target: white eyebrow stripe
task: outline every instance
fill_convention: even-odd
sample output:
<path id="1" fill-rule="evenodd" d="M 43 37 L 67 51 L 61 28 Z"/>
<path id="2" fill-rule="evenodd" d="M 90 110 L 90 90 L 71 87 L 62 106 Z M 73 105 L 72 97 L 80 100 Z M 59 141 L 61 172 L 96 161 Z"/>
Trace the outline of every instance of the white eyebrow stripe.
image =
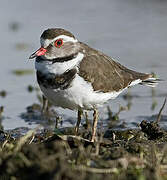
<path id="1" fill-rule="evenodd" d="M 51 43 L 57 40 L 58 39 L 63 39 L 64 42 L 78 42 L 78 40 L 73 38 L 74 37 L 70 37 L 65 35 L 62 35 L 58 36 L 55 38 L 51 40 L 49 39 L 45 39 L 41 38 L 40 41 L 42 46 L 45 47 L 46 47 Z"/>
<path id="2" fill-rule="evenodd" d="M 68 36 L 64 35 L 61 35 L 59 36 L 55 38 L 54 37 L 54 41 L 58 39 L 63 39 L 65 43 L 66 42 L 68 41 L 73 42 L 77 42 L 78 40 L 73 38 L 73 37 Z"/>

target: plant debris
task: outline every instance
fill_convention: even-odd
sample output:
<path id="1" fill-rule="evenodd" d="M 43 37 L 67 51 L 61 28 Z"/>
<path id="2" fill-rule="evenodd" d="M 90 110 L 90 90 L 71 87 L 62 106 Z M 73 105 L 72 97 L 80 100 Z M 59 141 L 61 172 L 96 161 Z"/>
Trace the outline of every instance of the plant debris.
<path id="1" fill-rule="evenodd" d="M 2 116 L 4 110 L 4 106 L 0 106 L 0 118 L 1 120 Z"/>
<path id="2" fill-rule="evenodd" d="M 124 132 L 116 131 L 114 132 L 115 136 L 115 140 L 108 138 L 106 138 L 101 134 L 99 132 L 98 141 L 93 143 L 84 138 L 82 132 L 80 137 L 73 135 L 64 135 L 63 132 L 59 135 L 47 130 L 39 131 L 35 130 L 31 130 L 23 136 L 16 138 L 12 138 L 9 132 L 0 131 L 0 170 L 0 179 L 4 178 L 9 179 L 13 178 L 22 180 L 31 178 L 36 179 L 49 179 L 47 180 L 56 179 L 76 179 L 79 175 L 80 180 L 85 179 L 131 179 L 139 179 L 143 176 L 143 179 L 155 179 L 158 177 L 162 179 L 166 179 L 166 167 L 167 163 L 166 148 L 166 142 L 162 140 L 152 141 L 139 130 L 123 131 Z M 68 128 L 66 130 L 67 133 Z"/>
<path id="3" fill-rule="evenodd" d="M 29 75 L 29 74 L 33 74 L 34 71 L 31 69 L 15 69 L 17 70 L 13 70 L 12 73 L 18 76 Z"/>
<path id="4" fill-rule="evenodd" d="M 32 85 L 28 85 L 27 87 L 27 91 L 31 93 L 32 92 L 34 91 L 34 87 Z"/>
<path id="5" fill-rule="evenodd" d="M 146 122 L 148 121 L 144 120 L 140 123 L 141 130 L 145 133 L 147 134 L 149 139 L 154 140 L 162 137 L 165 136 L 166 132 L 165 134 L 165 131 L 160 128 L 159 124 L 161 117 L 161 115 L 166 103 L 166 98 L 165 98 L 164 102 L 158 114 L 157 119 L 156 121 Z"/>
<path id="6" fill-rule="evenodd" d="M 147 134 L 149 138 L 150 139 L 154 140 L 155 139 L 161 138 L 164 134 L 164 131 L 160 128 L 158 123 L 153 121 L 152 122 L 148 122 L 145 120 L 143 120 L 140 125 L 141 128 L 143 132 Z"/>
<path id="7" fill-rule="evenodd" d="M 1 90 L 3 91 L 0 91 L 0 96 L 4 98 L 5 96 L 6 98 L 7 92 L 5 90 Z"/>

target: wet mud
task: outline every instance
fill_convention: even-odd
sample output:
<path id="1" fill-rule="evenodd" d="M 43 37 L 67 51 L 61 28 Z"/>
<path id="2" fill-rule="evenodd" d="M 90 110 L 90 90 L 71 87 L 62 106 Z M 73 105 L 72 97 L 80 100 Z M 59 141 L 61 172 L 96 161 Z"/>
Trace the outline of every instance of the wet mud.
<path id="1" fill-rule="evenodd" d="M 159 127 L 159 118 L 161 114 L 159 114 L 156 121 L 151 121 L 143 120 L 137 129 L 121 130 L 113 130 L 110 123 L 108 127 L 103 131 L 98 129 L 96 141 L 93 143 L 89 141 L 91 134 L 91 124 L 86 124 L 80 128 L 79 135 L 75 136 L 74 128 L 63 128 L 45 129 L 39 127 L 33 130 L 26 128 L 19 128 L 7 131 L 1 130 L 0 133 L 0 179 L 21 179 L 21 180 L 34 178 L 35 179 L 76 179 L 76 177 L 80 177 L 80 179 L 126 179 L 167 179 L 167 147 L 166 143 L 167 139 L 167 131 Z M 22 115 L 26 119 L 36 119 L 37 118 L 34 114 L 38 113 L 40 118 L 41 106 L 37 104 L 33 104 L 32 106 L 27 107 L 27 113 Z M 44 120 L 51 120 L 55 114 L 50 110 L 43 117 L 48 117 Z M 115 120 L 114 124 L 116 124 L 119 118 L 119 113 L 117 113 L 115 117 L 110 110 L 110 119 Z"/>

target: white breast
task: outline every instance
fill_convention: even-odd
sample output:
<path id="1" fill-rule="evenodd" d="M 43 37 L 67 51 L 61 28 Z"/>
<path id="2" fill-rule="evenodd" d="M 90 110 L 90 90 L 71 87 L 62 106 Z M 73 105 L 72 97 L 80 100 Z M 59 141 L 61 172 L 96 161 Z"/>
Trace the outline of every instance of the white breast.
<path id="1" fill-rule="evenodd" d="M 71 110 L 80 108 L 85 109 L 92 109 L 96 108 L 100 106 L 104 103 L 108 101 L 109 99 L 113 99 L 119 95 L 122 91 L 116 92 L 105 93 L 101 92 L 93 91 L 92 85 L 84 80 L 84 79 L 77 74 L 75 78 L 72 83 L 70 88 L 64 90 L 56 89 L 55 90 L 51 89 L 47 89 L 43 87 L 41 87 L 41 89 L 47 98 L 56 106 L 64 108 L 73 109 Z"/>

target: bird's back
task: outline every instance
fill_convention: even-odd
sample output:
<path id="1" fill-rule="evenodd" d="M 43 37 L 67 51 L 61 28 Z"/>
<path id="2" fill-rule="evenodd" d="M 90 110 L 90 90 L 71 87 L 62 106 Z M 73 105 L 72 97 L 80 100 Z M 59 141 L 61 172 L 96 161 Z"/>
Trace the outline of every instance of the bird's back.
<path id="1" fill-rule="evenodd" d="M 91 48 L 85 44 L 81 43 L 81 47 L 86 51 L 84 58 L 81 62 L 80 64 L 79 71 L 80 76 L 81 76 L 89 82 L 93 84 L 92 85 L 95 91 L 108 92 L 116 91 L 117 92 L 129 86 L 135 81 L 139 83 L 152 77 L 152 75 L 150 74 L 140 73 L 129 69 L 125 67 L 119 63 L 115 61 L 110 57 L 92 48 Z"/>

